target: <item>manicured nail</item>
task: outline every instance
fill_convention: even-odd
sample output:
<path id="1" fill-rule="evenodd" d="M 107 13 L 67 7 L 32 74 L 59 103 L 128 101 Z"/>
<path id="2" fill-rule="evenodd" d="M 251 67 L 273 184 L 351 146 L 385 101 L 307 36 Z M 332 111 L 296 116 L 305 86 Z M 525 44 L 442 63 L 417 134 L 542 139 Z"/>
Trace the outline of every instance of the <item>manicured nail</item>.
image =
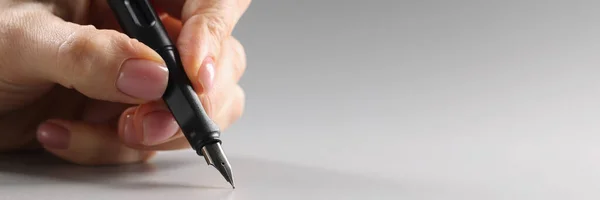
<path id="1" fill-rule="evenodd" d="M 138 99 L 147 100 L 155 100 L 161 98 L 168 84 L 168 69 L 162 64 L 146 60 L 134 59 L 125 62 L 121 68 L 119 76 L 116 85 L 119 90 L 124 93 Z"/>
<path id="2" fill-rule="evenodd" d="M 214 61 L 211 57 L 207 57 L 204 61 L 198 73 L 198 75 L 199 81 L 202 86 L 203 90 L 203 94 L 208 92 L 212 89 L 215 75 L 215 70 Z"/>
<path id="3" fill-rule="evenodd" d="M 126 115 L 124 123 L 124 131 L 123 129 L 124 138 L 125 142 L 131 144 L 137 144 L 140 142 L 140 138 L 136 132 L 135 131 L 133 121 L 133 117 L 131 114 L 127 114 L 129 115 Z"/>
<path id="4" fill-rule="evenodd" d="M 40 143 L 44 146 L 48 148 L 57 149 L 66 149 L 69 147 L 70 137 L 70 132 L 66 128 L 54 123 L 48 122 L 39 126 L 37 132 L 37 138 Z"/>
<path id="5" fill-rule="evenodd" d="M 179 127 L 173 116 L 170 112 L 166 111 L 157 111 L 146 114 L 143 119 L 143 144 L 148 145 L 153 145 L 162 143 L 166 141 L 178 132 Z"/>

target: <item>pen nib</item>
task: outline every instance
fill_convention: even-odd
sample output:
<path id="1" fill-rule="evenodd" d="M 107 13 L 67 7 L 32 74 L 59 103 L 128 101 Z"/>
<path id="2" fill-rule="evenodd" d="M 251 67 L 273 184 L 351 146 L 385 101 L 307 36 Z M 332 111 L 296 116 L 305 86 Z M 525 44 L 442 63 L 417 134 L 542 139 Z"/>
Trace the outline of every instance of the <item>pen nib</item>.
<path id="1" fill-rule="evenodd" d="M 235 186 L 234 182 L 231 168 L 230 164 L 225 155 L 221 147 L 220 143 L 213 143 L 215 144 L 210 144 L 203 147 L 202 149 L 202 153 L 204 156 L 208 165 L 212 165 L 213 166 L 220 172 L 227 182 L 229 182 L 235 190 Z"/>

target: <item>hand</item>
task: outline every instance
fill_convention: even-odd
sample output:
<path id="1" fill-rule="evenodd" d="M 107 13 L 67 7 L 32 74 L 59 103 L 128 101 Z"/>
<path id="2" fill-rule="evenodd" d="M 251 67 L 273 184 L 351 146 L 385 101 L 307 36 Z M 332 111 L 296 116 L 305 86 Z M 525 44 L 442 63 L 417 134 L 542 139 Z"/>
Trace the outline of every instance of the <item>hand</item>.
<path id="1" fill-rule="evenodd" d="M 180 149 L 190 147 L 173 118 L 160 98 L 166 88 L 168 72 L 161 58 L 150 48 L 120 32 L 119 26 L 105 0 L 56 0 L 52 1 L 18 0 L 3 0 L 0 5 L 0 92 L 0 152 L 4 152 L 43 148 L 57 156 L 73 163 L 88 165 L 121 164 L 140 162 L 150 159 L 157 151 Z M 185 69 L 210 117 L 224 130 L 237 120 L 244 111 L 244 92 L 237 83 L 246 68 L 245 52 L 241 44 L 231 35 L 232 29 L 250 4 L 250 0 L 153 0 L 165 26 L 180 52 Z"/>

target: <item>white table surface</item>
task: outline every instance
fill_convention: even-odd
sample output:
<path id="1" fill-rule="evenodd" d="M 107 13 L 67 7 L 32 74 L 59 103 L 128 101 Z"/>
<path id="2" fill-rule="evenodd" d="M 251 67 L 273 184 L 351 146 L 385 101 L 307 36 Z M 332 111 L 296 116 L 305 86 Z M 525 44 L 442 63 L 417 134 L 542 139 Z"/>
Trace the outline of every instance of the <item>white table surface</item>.
<path id="1" fill-rule="evenodd" d="M 234 33 L 245 46 L 248 56 L 248 69 L 241 83 L 247 93 L 247 107 L 243 118 L 223 134 L 224 146 L 234 167 L 237 189 L 231 191 L 216 170 L 209 167 L 191 151 L 165 152 L 149 164 L 106 168 L 84 168 L 58 164 L 30 157 L 0 158 L 0 199 L 42 199 L 46 200 L 91 199 L 237 199 L 395 199 L 399 200 L 444 199 L 477 200 L 600 199 L 600 14 L 598 1 L 470 1 L 466 0 L 386 1 L 323 0 L 324 1 L 255 0 Z"/>
<path id="2" fill-rule="evenodd" d="M 236 190 L 232 189 L 223 179 L 217 171 L 205 164 L 202 159 L 197 159 L 188 152 L 168 152 L 150 163 L 124 166 L 92 168 L 69 165 L 46 157 L 29 155 L 27 160 L 23 160 L 23 156 L 4 156 L 0 166 L 0 199 L 59 199 L 64 200 L 91 199 L 218 199 L 368 199 L 373 196 L 384 195 L 383 199 L 393 199 L 399 195 L 401 187 L 396 183 L 363 175 L 347 173 L 302 166 L 280 162 L 236 156 L 231 156 L 231 161 L 235 168 Z"/>

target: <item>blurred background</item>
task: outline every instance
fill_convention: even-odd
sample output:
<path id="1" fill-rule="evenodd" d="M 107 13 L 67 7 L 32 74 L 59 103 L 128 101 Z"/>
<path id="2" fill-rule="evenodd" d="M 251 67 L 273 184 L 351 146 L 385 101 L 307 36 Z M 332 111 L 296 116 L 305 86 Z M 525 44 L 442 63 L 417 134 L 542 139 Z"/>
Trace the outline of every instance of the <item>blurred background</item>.
<path id="1" fill-rule="evenodd" d="M 245 46 L 248 57 L 248 69 L 241 83 L 248 97 L 244 117 L 223 134 L 227 154 L 278 160 L 301 165 L 368 174 L 405 183 L 427 185 L 451 193 L 493 192 L 500 195 L 541 195 L 561 199 L 577 196 L 585 199 L 600 189 L 600 88 L 600 14 L 598 1 L 543 1 L 523 0 L 515 1 L 421 0 L 383 1 L 327 0 L 317 1 L 255 0 L 239 23 L 234 34 Z"/>
<path id="2" fill-rule="evenodd" d="M 246 200 L 293 199 L 400 199 L 515 200 L 558 199 L 597 200 L 600 195 L 600 8 L 600 1 L 557 0 L 553 1 L 515 0 L 496 1 L 438 0 L 357 1 L 353 0 L 254 0 L 233 33 L 246 49 L 248 66 L 241 83 L 247 97 L 245 114 L 223 134 L 223 147 L 231 161 L 237 189 L 232 190 L 219 173 L 188 149 L 174 152 L 163 152 L 148 164 L 91 168 L 62 164 L 56 161 L 20 156 L 0 157 L 0 199 L 124 199 L 242 199 Z"/>

